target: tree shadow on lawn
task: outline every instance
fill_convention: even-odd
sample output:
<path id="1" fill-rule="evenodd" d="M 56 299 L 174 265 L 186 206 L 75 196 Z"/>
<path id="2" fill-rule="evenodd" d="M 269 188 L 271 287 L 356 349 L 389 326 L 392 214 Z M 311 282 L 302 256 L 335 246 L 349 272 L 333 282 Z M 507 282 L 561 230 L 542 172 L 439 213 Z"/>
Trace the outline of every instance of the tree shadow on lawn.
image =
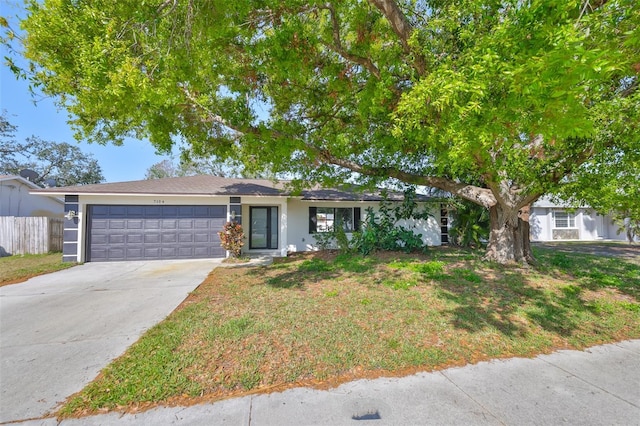
<path id="1" fill-rule="evenodd" d="M 585 328 L 584 321 L 595 321 L 603 310 L 599 298 L 608 297 L 601 292 L 613 290 L 615 298 L 635 304 L 630 308 L 638 308 L 640 299 L 640 267 L 621 259 L 576 253 L 557 252 L 552 249 L 535 248 L 538 266 L 532 269 L 502 266 L 481 261 L 481 256 L 462 251 L 463 256 L 448 253 L 431 256 L 403 256 L 402 262 L 424 262 L 417 265 L 426 266 L 435 258 L 444 260 L 447 265 L 443 274 L 428 275 L 421 267 L 413 267 L 414 271 L 423 271 L 421 282 L 430 282 L 440 298 L 450 305 L 448 312 L 454 327 L 474 332 L 492 328 L 507 336 L 522 336 L 532 332 L 532 327 L 538 326 L 544 330 L 566 338 Z M 259 268 L 250 273 L 263 279 L 267 285 L 274 288 L 304 290 L 310 285 L 323 280 L 339 280 L 349 273 L 360 275 L 373 273 L 377 264 L 391 263 L 390 259 L 317 252 L 282 259 L 267 269 Z"/>
<path id="2" fill-rule="evenodd" d="M 533 286 L 525 274 L 513 271 L 505 272 L 502 282 L 488 282 L 473 283 L 459 277 L 451 278 L 434 283 L 440 297 L 455 305 L 449 312 L 454 326 L 473 333 L 492 328 L 508 336 L 522 336 L 530 332 L 531 328 L 528 322 L 534 322 L 544 329 L 565 336 L 570 335 L 579 323 L 579 313 L 587 311 L 593 312 L 593 307 L 580 298 L 580 291 L 565 290 L 559 295 L 551 291 Z"/>
<path id="3" fill-rule="evenodd" d="M 531 332 L 531 323 L 562 337 L 570 337 L 578 330 L 585 329 L 585 321 L 597 322 L 598 317 L 607 309 L 600 297 L 605 297 L 602 292 L 613 291 L 613 298 L 629 305 L 629 310 L 640 312 L 640 268 L 632 263 L 619 259 L 571 253 L 562 253 L 539 249 L 536 254 L 539 264 L 532 270 L 473 262 L 471 266 L 488 267 L 493 274 L 499 276 L 494 279 L 470 280 L 461 273 L 433 282 L 441 297 L 455 305 L 449 312 L 456 327 L 472 332 L 493 328 L 508 336 L 521 336 Z"/>
<path id="4" fill-rule="evenodd" d="M 282 268 L 283 272 L 265 275 L 265 269 L 258 269 L 251 272 L 253 276 L 264 276 L 266 284 L 275 288 L 304 290 L 306 286 L 320 280 L 337 279 L 347 273 L 366 273 L 376 263 L 375 259 L 362 256 L 345 254 L 338 254 L 334 251 L 327 250 L 319 252 L 303 253 L 279 260 L 268 268 L 270 272 Z"/>
<path id="5" fill-rule="evenodd" d="M 640 265 L 638 265 L 640 258 L 631 259 L 608 256 L 594 255 L 577 252 L 572 253 L 540 248 L 535 251 L 539 264 L 536 268 L 539 272 L 560 277 L 573 276 L 579 283 L 581 287 L 594 291 L 605 289 L 615 289 L 621 294 L 634 301 L 640 302 Z"/>

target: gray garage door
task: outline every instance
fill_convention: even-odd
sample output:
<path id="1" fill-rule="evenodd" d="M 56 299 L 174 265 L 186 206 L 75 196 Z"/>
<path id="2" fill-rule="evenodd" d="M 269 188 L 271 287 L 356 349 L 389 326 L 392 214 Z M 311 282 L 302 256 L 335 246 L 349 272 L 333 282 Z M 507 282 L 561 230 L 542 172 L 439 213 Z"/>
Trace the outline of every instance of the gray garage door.
<path id="1" fill-rule="evenodd" d="M 91 205 L 88 211 L 88 238 L 87 261 L 147 260 L 172 259 L 208 258 L 224 257 L 226 253 L 220 245 L 220 240 L 217 232 L 221 230 L 226 220 L 226 206 L 163 206 Z"/>

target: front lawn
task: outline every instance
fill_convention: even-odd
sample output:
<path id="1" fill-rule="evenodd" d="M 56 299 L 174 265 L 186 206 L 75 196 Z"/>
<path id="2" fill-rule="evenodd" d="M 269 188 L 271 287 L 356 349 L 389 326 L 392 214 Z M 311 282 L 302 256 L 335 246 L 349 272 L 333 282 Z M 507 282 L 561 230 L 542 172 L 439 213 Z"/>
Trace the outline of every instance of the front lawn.
<path id="1" fill-rule="evenodd" d="M 32 254 L 7 256 L 8 257 L 0 257 L 0 286 L 22 282 L 32 277 L 68 268 L 75 265 L 75 263 L 66 262 L 62 262 L 62 253 L 50 253 L 48 254 L 40 254 L 36 255 Z"/>
<path id="2" fill-rule="evenodd" d="M 169 318 L 149 331 L 121 357 L 105 369 L 98 379 L 64 405 L 60 416 L 80 415 L 112 409 L 139 410 L 161 403 L 188 404 L 192 402 L 303 385 L 327 387 L 358 378 L 403 375 L 496 358 L 519 356 L 528 357 L 562 348 L 576 348 L 640 337 L 640 267 L 619 259 L 535 249 L 541 266 L 530 270 L 485 263 L 479 253 L 439 247 L 424 255 L 385 253 L 365 257 L 325 252 L 297 254 L 266 267 L 217 269 Z"/>

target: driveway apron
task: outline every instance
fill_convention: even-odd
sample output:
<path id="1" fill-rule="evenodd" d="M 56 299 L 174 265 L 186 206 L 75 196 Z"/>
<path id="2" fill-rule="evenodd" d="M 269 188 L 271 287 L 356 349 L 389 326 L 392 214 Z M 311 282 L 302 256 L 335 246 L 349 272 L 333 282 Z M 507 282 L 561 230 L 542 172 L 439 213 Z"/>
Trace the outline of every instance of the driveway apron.
<path id="1" fill-rule="evenodd" d="M 65 270 L 33 278 L 23 283 L 0 287 L 0 423 L 39 418 L 54 410 L 69 396 L 79 391 L 97 376 L 108 363 L 120 355 L 147 330 L 165 318 L 199 285 L 220 260 L 199 260 L 88 263 Z"/>

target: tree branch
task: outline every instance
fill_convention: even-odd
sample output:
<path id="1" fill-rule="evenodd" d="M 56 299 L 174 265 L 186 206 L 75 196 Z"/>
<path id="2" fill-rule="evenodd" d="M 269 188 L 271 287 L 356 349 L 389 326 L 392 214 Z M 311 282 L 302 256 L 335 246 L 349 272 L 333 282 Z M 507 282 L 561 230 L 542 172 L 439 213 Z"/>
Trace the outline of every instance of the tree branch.
<path id="1" fill-rule="evenodd" d="M 200 110 L 204 112 L 207 118 L 205 122 L 211 123 L 215 123 L 223 126 L 229 129 L 234 132 L 238 135 L 241 136 L 247 133 L 251 133 L 250 130 L 252 129 L 243 129 L 238 126 L 236 126 L 226 120 L 221 116 L 216 114 L 208 108 L 200 103 L 195 96 L 186 86 L 182 86 L 181 88 L 186 98 L 189 102 L 189 106 Z"/>
<path id="2" fill-rule="evenodd" d="M 161 13 L 163 14 L 160 16 L 160 20 L 161 19 L 167 16 L 174 11 L 178 3 L 177 0 L 166 0 L 156 9 L 156 13 L 160 15 Z M 169 10 L 163 13 L 164 10 L 169 7 Z"/>
<path id="3" fill-rule="evenodd" d="M 598 9 L 606 4 L 610 0 L 585 0 L 583 5 L 581 7 L 579 16 L 576 21 L 576 26 L 583 16 Z"/>
<path id="4" fill-rule="evenodd" d="M 380 79 L 381 75 L 379 70 L 369 58 L 363 57 L 349 53 L 343 46 L 340 35 L 340 25 L 339 18 L 332 4 L 329 3 L 321 7 L 322 8 L 329 10 L 332 23 L 332 35 L 334 44 L 324 43 L 326 47 L 334 51 L 344 58 L 352 62 L 354 62 L 362 66 L 371 72 L 376 78 Z"/>
<path id="5" fill-rule="evenodd" d="M 498 203 L 493 193 L 488 189 L 457 182 L 446 178 L 420 175 L 406 172 L 394 168 L 386 167 L 366 167 L 351 161 L 335 157 L 329 152 L 325 150 L 320 150 L 309 147 L 315 150 L 322 159 L 328 163 L 336 165 L 367 176 L 385 176 L 392 177 L 407 183 L 434 187 L 451 193 L 487 208 L 488 208 Z"/>
<path id="6" fill-rule="evenodd" d="M 409 55 L 414 54 L 415 56 L 413 63 L 416 70 L 418 71 L 419 75 L 424 75 L 426 72 L 426 65 L 424 57 L 420 54 L 416 52 L 413 52 L 409 44 L 409 40 L 413 32 L 413 28 L 408 20 L 395 1 L 391 0 L 369 0 L 370 3 L 380 10 L 387 19 L 393 30 L 399 38 L 405 54 Z"/>

